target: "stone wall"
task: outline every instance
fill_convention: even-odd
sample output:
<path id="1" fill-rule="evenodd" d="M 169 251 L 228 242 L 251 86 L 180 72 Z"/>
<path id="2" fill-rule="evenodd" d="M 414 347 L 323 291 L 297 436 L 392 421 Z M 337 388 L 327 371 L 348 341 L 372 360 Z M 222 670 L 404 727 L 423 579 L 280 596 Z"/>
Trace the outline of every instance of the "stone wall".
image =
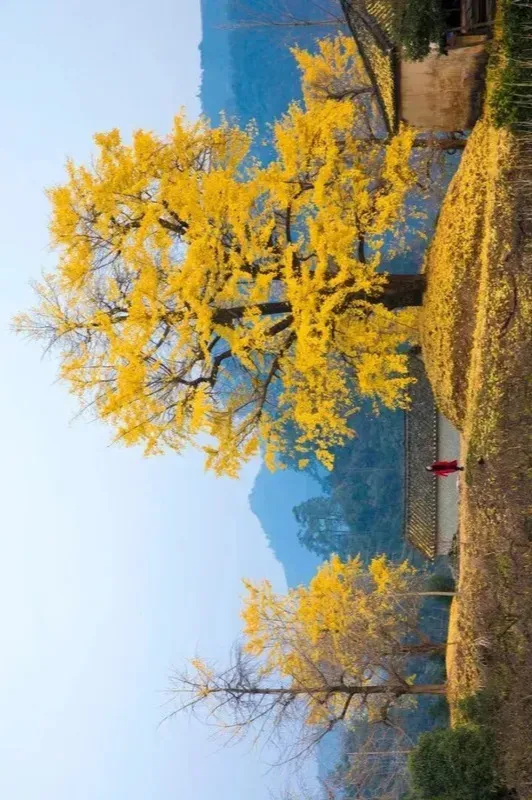
<path id="1" fill-rule="evenodd" d="M 420 130 L 449 132 L 470 129 L 478 118 L 481 111 L 486 57 L 484 44 L 448 50 L 448 56 L 434 52 L 420 62 L 401 62 L 398 67 L 399 77 L 399 119 Z"/>

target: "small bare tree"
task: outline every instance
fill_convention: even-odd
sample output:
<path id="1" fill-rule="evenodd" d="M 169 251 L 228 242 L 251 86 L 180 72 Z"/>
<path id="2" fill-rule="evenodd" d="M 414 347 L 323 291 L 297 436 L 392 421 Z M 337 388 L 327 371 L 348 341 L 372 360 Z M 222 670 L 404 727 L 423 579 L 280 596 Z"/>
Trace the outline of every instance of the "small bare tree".
<path id="1" fill-rule="evenodd" d="M 312 685 L 300 685 L 281 676 L 264 675 L 263 663 L 245 653 L 240 645 L 233 648 L 228 668 L 217 670 L 214 666 L 194 660 L 193 669 L 176 672 L 171 679 L 171 696 L 177 707 L 167 716 L 167 720 L 182 711 L 190 711 L 203 722 L 227 734 L 229 741 L 250 737 L 254 743 L 267 743 L 277 749 L 279 764 L 297 760 L 311 753 L 326 734 L 355 715 L 362 719 L 369 716 L 373 723 L 392 724 L 389 717 L 391 709 L 398 708 L 406 696 L 440 695 L 445 693 L 445 684 L 428 684 L 412 685 L 400 675 L 382 675 L 382 682 L 354 684 L 327 665 L 308 664 L 316 678 Z"/>
<path id="2" fill-rule="evenodd" d="M 445 684 L 415 684 L 412 679 L 412 659 L 445 652 L 445 644 L 429 640 L 420 627 L 420 612 L 424 599 L 424 577 L 406 562 L 395 565 L 383 557 L 375 558 L 366 569 L 359 558 L 343 562 L 334 557 L 322 566 L 308 588 L 298 587 L 281 596 L 274 594 L 269 584 L 247 584 L 248 594 L 242 614 L 245 623 L 243 644 L 233 647 L 228 667 L 222 669 L 196 658 L 191 663 L 192 668 L 173 675 L 172 689 L 177 705 L 174 714 L 188 709 L 196 713 L 205 721 L 229 732 L 232 737 L 251 736 L 253 740 L 263 739 L 279 747 L 279 762 L 295 760 L 312 750 L 325 735 L 342 723 L 379 722 L 392 729 L 395 725 L 393 715 L 417 696 L 445 694 Z"/>

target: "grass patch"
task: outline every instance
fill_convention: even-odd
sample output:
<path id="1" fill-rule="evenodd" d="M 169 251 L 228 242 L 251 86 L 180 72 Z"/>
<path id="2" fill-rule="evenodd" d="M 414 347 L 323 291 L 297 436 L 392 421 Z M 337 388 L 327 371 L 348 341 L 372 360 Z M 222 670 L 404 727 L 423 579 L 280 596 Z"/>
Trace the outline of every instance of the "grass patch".
<path id="1" fill-rule="evenodd" d="M 421 317 L 421 337 L 427 370 L 441 411 L 461 430 L 465 468 L 460 491 L 458 591 L 451 608 L 446 663 L 451 725 L 478 725 L 473 708 L 464 708 L 463 699 L 486 692 L 495 704 L 483 723 L 492 729 L 502 784 L 516 790 L 520 798 L 532 798 L 532 528 L 532 255 L 532 137 L 508 128 L 495 128 L 489 114 L 475 128 L 442 208 L 436 232 L 426 260 L 427 290 Z"/>
<path id="2" fill-rule="evenodd" d="M 498 784 L 510 787 L 498 796 L 532 798 L 532 485 L 532 47 L 532 2 L 500 0 L 487 83 L 486 113 L 474 129 L 443 204 L 434 237 L 426 259 L 427 290 L 421 316 L 421 339 L 426 367 L 440 409 L 462 432 L 462 460 L 466 467 L 461 477 L 457 592 L 451 607 L 446 660 L 448 696 L 452 729 L 445 747 L 454 748 L 455 736 L 487 736 L 497 760 Z M 461 795 L 440 793 L 431 797 L 449 798 Z M 477 744 L 484 754 L 486 742 Z M 488 782 L 487 792 L 497 789 Z"/>
<path id="3" fill-rule="evenodd" d="M 516 150 L 515 140 L 509 132 L 496 130 L 485 121 L 480 121 L 474 129 L 457 172 L 452 181 L 442 206 L 434 238 L 426 259 L 427 290 L 421 315 L 421 337 L 427 371 L 440 409 L 459 430 L 464 429 L 468 399 L 468 386 L 475 360 L 474 351 L 479 338 L 476 330 L 484 304 L 493 300 L 486 296 L 486 271 L 491 261 L 502 261 L 512 245 L 511 203 L 508 196 L 508 175 Z"/>
<path id="4" fill-rule="evenodd" d="M 497 712 L 490 716 L 504 783 L 525 798 L 532 797 L 532 552 L 529 521 L 532 511 L 532 198 L 527 176 L 530 163 L 530 147 L 526 139 L 480 121 L 445 204 L 427 263 L 427 303 L 423 311 L 423 340 L 427 369 L 442 409 L 460 428 L 463 435 L 463 458 L 466 468 L 460 494 L 459 581 L 450 616 L 447 659 L 448 688 L 452 725 L 464 722 L 462 699 L 485 689 L 497 702 Z M 468 210 L 461 203 L 475 195 L 470 180 L 479 188 L 477 197 Z"/>

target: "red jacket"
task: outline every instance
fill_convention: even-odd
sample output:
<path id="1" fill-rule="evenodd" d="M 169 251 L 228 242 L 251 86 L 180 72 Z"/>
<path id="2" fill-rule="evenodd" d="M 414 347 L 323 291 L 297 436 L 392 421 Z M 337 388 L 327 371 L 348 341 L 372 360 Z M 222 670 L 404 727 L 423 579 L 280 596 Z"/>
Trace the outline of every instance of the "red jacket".
<path id="1" fill-rule="evenodd" d="M 435 474 L 439 476 L 446 476 L 455 472 L 458 471 L 458 463 L 456 459 L 451 461 L 438 461 L 434 462 L 431 466 L 431 471 Z"/>

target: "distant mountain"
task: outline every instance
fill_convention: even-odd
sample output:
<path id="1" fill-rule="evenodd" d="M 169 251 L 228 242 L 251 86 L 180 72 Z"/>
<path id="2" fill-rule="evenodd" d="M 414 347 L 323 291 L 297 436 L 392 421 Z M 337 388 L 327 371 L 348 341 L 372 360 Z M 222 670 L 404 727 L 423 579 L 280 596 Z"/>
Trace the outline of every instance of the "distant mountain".
<path id="1" fill-rule="evenodd" d="M 282 563 L 289 587 L 308 582 L 322 559 L 302 546 L 298 539 L 298 525 L 293 513 L 294 507 L 307 500 L 321 498 L 319 509 L 325 509 L 323 513 L 340 513 L 349 532 L 322 539 L 326 552 L 318 548 L 324 558 L 336 551 L 343 559 L 360 553 L 365 560 L 384 552 L 392 558 L 416 557 L 406 545 L 403 535 L 403 481 L 404 453 L 403 416 L 401 412 L 393 413 L 385 411 L 377 419 L 366 410 L 358 414 L 355 423 L 357 435 L 343 447 L 335 450 L 335 467 L 330 473 L 312 461 L 307 472 L 288 469 L 271 474 L 264 464 L 259 472 L 250 496 L 250 507 L 259 520 L 277 559 Z M 328 512 L 328 502 L 332 509 Z"/>
<path id="2" fill-rule="evenodd" d="M 230 116 L 235 115 L 234 93 L 232 83 L 231 44 L 229 26 L 230 22 L 228 4 L 228 0 L 201 0 L 202 28 L 202 40 L 200 47 L 202 77 L 200 91 L 200 96 L 202 112 L 214 122 L 218 121 L 219 114 L 223 109 Z"/>
<path id="3" fill-rule="evenodd" d="M 259 520 L 275 556 L 284 568 L 287 582 L 290 587 L 308 583 L 322 560 L 301 546 L 297 538 L 297 526 L 292 510 L 295 505 L 322 492 L 320 486 L 308 475 L 290 470 L 271 473 L 264 464 L 258 474 L 249 498 L 251 509 Z"/>
<path id="4" fill-rule="evenodd" d="M 300 97 L 299 77 L 295 61 L 289 49 L 296 44 L 312 50 L 316 38 L 331 32 L 331 28 L 323 26 L 302 27 L 267 26 L 253 27 L 258 20 L 283 19 L 283 9 L 288 8 L 296 18 L 307 19 L 321 13 L 305 0 L 201 0 L 203 39 L 200 49 L 202 73 L 200 96 L 203 112 L 213 123 L 217 123 L 222 110 L 230 117 L 236 117 L 242 126 L 254 120 L 261 136 L 267 135 L 270 124 L 284 113 L 291 102 Z M 260 146 L 260 137 L 254 153 L 264 159 L 268 158 L 268 149 Z"/>

